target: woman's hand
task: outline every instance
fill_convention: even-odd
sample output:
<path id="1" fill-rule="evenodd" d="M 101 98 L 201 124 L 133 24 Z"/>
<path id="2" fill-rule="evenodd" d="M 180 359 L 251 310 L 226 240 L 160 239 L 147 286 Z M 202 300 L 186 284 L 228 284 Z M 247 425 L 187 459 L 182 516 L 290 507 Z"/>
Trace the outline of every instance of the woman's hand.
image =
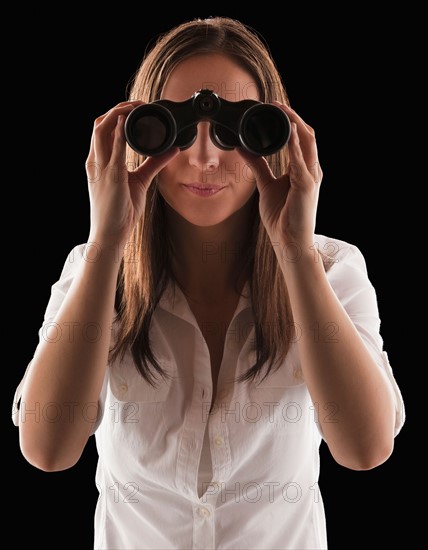
<path id="1" fill-rule="evenodd" d="M 127 116 L 134 108 L 143 103 L 139 101 L 128 101 L 120 103 L 105 114 L 95 120 L 90 149 L 86 162 L 91 210 L 91 219 L 90 240 L 108 246 L 123 246 L 129 238 L 132 230 L 144 213 L 147 190 L 151 182 L 158 172 L 179 152 L 178 148 L 171 150 L 163 155 L 147 158 L 139 167 L 135 168 L 126 164 L 126 142 L 124 132 L 124 123 Z"/>
<path id="2" fill-rule="evenodd" d="M 239 152 L 249 165 L 255 177 L 260 196 L 259 206 L 261 219 L 272 242 L 287 245 L 291 244 L 305 247 L 313 245 L 318 197 L 322 174 L 319 164 L 314 130 L 291 108 L 276 102 L 276 105 L 284 111 L 290 119 L 292 127 L 290 139 L 288 143 L 289 157 L 289 166 L 287 172 L 278 179 L 274 176 L 265 158 L 255 156 L 240 148 Z"/>

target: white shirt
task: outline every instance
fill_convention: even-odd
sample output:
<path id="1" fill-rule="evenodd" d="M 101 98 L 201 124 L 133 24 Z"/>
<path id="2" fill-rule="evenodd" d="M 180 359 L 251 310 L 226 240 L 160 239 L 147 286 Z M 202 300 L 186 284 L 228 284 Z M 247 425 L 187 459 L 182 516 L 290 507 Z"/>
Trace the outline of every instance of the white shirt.
<path id="1" fill-rule="evenodd" d="M 322 435 L 317 422 L 318 414 L 336 414 L 332 411 L 319 411 L 311 399 L 302 375 L 297 344 L 293 343 L 289 353 L 278 371 L 261 382 L 233 384 L 231 379 L 245 372 L 254 363 L 255 355 L 251 350 L 254 337 L 253 321 L 248 296 L 241 297 L 226 336 L 223 360 L 220 368 L 216 401 L 210 414 L 212 387 L 209 351 L 183 293 L 171 285 L 166 290 L 154 314 L 151 337 L 155 354 L 172 379 L 153 389 L 138 373 L 129 353 L 122 363 L 109 363 L 100 399 L 102 413 L 94 429 L 99 457 L 95 479 L 101 495 L 96 506 L 94 549 L 115 549 L 327 549 L 325 516 L 319 485 L 319 451 Z M 383 345 L 375 291 L 369 280 L 364 259 L 358 248 L 346 242 L 316 235 L 320 251 L 334 252 L 334 261 L 327 273 L 328 281 L 354 323 L 379 367 L 387 374 L 396 398 L 396 435 L 404 423 L 404 405 Z M 84 245 L 79 245 L 70 253 L 58 282 L 54 283 L 39 338 L 53 320 L 69 287 L 82 256 Z M 17 425 L 22 381 L 14 397 L 13 419 Z"/>

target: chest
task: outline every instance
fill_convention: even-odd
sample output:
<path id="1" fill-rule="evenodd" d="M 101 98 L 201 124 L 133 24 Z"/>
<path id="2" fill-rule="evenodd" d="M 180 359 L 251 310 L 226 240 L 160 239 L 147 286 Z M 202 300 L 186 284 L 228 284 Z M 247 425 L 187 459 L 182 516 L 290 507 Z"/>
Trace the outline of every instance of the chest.
<path id="1" fill-rule="evenodd" d="M 237 298 L 219 306 L 209 307 L 197 305 L 190 306 L 197 321 L 202 334 L 203 339 L 207 346 L 210 354 L 211 371 L 212 377 L 213 390 L 212 403 L 214 403 L 216 397 L 219 373 L 224 353 L 226 336 L 237 305 L 238 300 Z"/>

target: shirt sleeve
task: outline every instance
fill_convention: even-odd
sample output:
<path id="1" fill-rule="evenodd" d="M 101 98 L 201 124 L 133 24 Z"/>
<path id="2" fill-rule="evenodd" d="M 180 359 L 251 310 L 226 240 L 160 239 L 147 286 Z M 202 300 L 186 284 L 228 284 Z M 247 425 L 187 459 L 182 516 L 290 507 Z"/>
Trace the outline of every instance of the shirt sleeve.
<path id="1" fill-rule="evenodd" d="M 33 356 L 33 358 L 42 340 L 46 338 L 47 330 L 54 326 L 54 319 L 62 304 L 74 277 L 82 261 L 84 261 L 85 244 L 79 244 L 73 248 L 68 255 L 64 265 L 59 279 L 52 285 L 50 298 L 46 308 L 42 325 L 38 331 L 39 343 Z M 20 382 L 15 391 L 12 407 L 12 420 L 15 426 L 19 426 L 19 413 L 20 403 L 23 387 L 32 361 L 30 361 Z M 95 432 L 102 420 L 106 388 L 106 376 L 105 378 L 99 400 L 99 411 L 96 422 L 93 424 L 91 435 Z"/>
<path id="2" fill-rule="evenodd" d="M 402 395 L 394 376 L 387 353 L 383 348 L 384 343 L 380 333 L 380 320 L 376 292 L 369 278 L 366 263 L 362 253 L 355 245 L 333 240 L 335 244 L 334 248 L 339 251 L 335 256 L 327 272 L 328 279 L 333 289 L 358 331 L 377 365 L 384 371 L 393 391 L 395 399 L 395 409 L 396 415 L 394 436 L 398 434 L 405 422 L 405 410 Z"/>

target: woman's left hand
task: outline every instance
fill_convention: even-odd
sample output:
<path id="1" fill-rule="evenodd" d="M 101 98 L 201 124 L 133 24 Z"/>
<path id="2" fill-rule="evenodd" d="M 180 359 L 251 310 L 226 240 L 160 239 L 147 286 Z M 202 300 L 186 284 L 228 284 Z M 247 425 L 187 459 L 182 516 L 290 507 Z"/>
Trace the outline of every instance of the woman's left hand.
<path id="1" fill-rule="evenodd" d="M 291 135 L 287 145 L 289 152 L 289 164 L 287 172 L 278 178 L 274 176 L 265 158 L 255 156 L 240 148 L 239 152 L 251 169 L 255 177 L 260 196 L 259 207 L 261 219 L 272 242 L 284 245 L 303 246 L 312 246 L 314 233 L 320 184 L 322 179 L 322 173 L 318 160 L 318 156 L 314 130 L 291 108 L 276 101 L 276 105 L 286 113 L 291 123 Z"/>

